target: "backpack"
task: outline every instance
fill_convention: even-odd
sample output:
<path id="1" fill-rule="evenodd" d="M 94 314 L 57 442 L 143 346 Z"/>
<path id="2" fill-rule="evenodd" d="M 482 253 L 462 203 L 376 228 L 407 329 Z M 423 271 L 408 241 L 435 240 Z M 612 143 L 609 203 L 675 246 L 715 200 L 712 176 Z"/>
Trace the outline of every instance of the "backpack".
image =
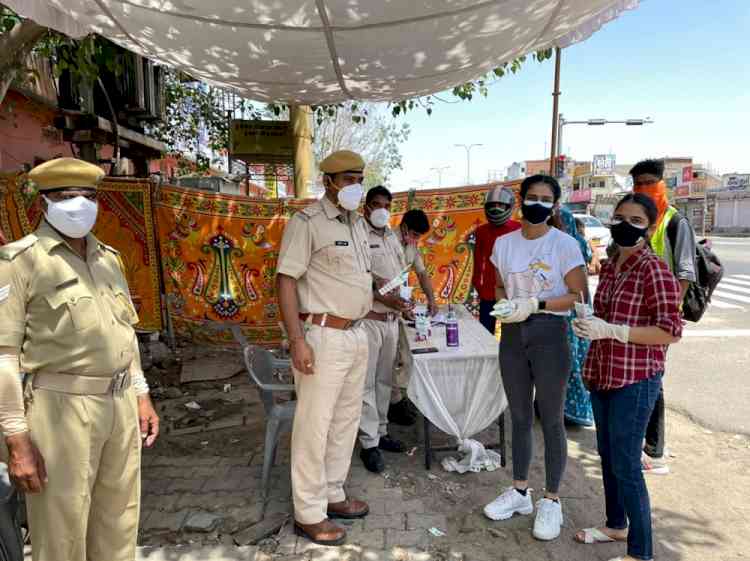
<path id="1" fill-rule="evenodd" d="M 708 245 L 705 238 L 696 243 L 695 265 L 696 275 L 696 281 L 690 283 L 684 298 L 682 311 L 684 320 L 698 322 L 706 311 L 714 290 L 721 280 L 724 274 L 724 268 L 720 260 Z M 671 219 L 667 227 L 667 235 L 673 252 L 676 245 L 677 234 L 680 221 L 687 219 L 677 212 Z"/>

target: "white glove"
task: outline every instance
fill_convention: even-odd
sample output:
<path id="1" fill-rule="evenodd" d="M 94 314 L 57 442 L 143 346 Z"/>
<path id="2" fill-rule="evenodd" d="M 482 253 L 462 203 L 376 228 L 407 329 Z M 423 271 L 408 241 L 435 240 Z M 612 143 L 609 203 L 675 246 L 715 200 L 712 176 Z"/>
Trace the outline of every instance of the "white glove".
<path id="1" fill-rule="evenodd" d="M 628 343 L 629 339 L 630 327 L 626 325 L 617 325 L 609 323 L 598 317 L 592 316 L 586 319 L 575 319 L 573 322 L 573 331 L 579 337 L 588 339 L 592 341 L 602 339 L 615 339 L 623 343 Z"/>
<path id="2" fill-rule="evenodd" d="M 520 298 L 511 300 L 501 300 L 497 302 L 490 314 L 494 316 L 503 323 L 516 323 L 525 321 L 531 314 L 538 312 L 539 303 L 537 298 L 522 299 Z"/>

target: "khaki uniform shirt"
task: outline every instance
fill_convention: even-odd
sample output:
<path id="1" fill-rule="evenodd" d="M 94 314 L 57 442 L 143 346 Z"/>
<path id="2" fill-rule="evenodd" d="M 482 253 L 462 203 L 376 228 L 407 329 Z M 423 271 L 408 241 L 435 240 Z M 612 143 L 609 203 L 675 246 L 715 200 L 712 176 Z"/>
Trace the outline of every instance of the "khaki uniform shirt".
<path id="1" fill-rule="evenodd" d="M 373 299 L 371 265 L 368 237 L 364 219 L 355 212 L 341 212 L 326 196 L 295 214 L 286 226 L 282 240 L 277 268 L 277 272 L 296 279 L 300 313 L 326 313 L 350 320 L 361 319 L 371 308 Z"/>
<path id="2" fill-rule="evenodd" d="M 406 262 L 409 266 L 413 267 L 414 271 L 418 274 L 424 273 L 426 271 L 421 255 L 417 246 L 415 245 L 409 244 L 403 247 L 404 254 L 405 256 Z"/>
<path id="3" fill-rule="evenodd" d="M 372 254 L 372 272 L 387 281 L 391 280 L 407 267 L 413 268 L 416 273 L 420 274 L 426 270 L 417 246 L 413 245 L 403 245 L 399 235 L 387 226 L 382 232 L 365 221 L 369 235 L 370 250 Z M 373 310 L 380 313 L 390 312 L 394 310 L 379 301 L 374 300 Z"/>
<path id="4" fill-rule="evenodd" d="M 365 221 L 367 226 L 369 237 L 369 245 L 372 256 L 372 272 L 387 282 L 391 280 L 408 266 L 402 244 L 396 233 L 386 226 L 381 232 Z M 394 310 L 378 300 L 373 301 L 373 310 L 380 313 L 390 312 Z"/>
<path id="5" fill-rule="evenodd" d="M 0 347 L 20 348 L 20 368 L 27 373 L 60 373 L 99 377 L 108 377 L 129 367 L 134 357 L 134 326 L 138 320 L 120 264 L 118 251 L 100 242 L 91 233 L 87 237 L 87 253 L 85 261 L 44 221 L 35 233 L 0 248 Z"/>

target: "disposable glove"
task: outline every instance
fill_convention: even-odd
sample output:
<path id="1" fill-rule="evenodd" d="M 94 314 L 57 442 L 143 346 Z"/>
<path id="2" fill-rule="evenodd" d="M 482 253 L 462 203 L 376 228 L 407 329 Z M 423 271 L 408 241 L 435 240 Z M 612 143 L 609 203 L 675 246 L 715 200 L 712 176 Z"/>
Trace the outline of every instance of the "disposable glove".
<path id="1" fill-rule="evenodd" d="M 592 316 L 587 319 L 575 319 L 573 322 L 573 329 L 575 334 L 579 337 L 588 339 L 592 341 L 602 339 L 615 339 L 623 343 L 628 343 L 629 339 L 630 327 L 626 325 L 617 325 L 609 323 L 598 317 Z"/>
<path id="2" fill-rule="evenodd" d="M 539 303 L 537 298 L 524 299 L 519 298 L 511 300 L 501 300 L 497 302 L 490 314 L 494 316 L 502 323 L 516 323 L 525 321 L 531 314 L 538 312 Z"/>

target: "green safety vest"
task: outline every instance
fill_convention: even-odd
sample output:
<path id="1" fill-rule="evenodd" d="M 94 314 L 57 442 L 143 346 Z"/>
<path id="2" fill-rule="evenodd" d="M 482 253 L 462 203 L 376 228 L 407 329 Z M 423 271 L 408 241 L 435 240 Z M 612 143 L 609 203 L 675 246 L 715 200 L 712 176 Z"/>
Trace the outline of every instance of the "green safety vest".
<path id="1" fill-rule="evenodd" d="M 650 241 L 654 253 L 667 263 L 671 271 L 674 271 L 675 267 L 673 252 L 674 248 L 667 252 L 667 231 L 669 223 L 678 212 L 676 208 L 669 206 L 666 211 L 662 219 Z"/>

